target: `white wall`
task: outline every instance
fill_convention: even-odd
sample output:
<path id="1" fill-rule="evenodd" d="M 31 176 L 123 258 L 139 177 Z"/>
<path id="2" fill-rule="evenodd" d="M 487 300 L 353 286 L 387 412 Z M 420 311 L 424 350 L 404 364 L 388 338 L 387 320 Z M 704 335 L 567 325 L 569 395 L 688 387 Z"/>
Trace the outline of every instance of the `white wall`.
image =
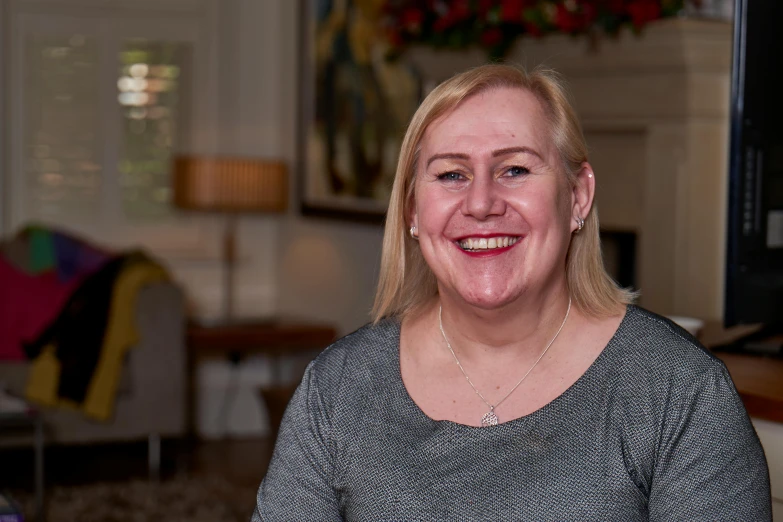
<path id="1" fill-rule="evenodd" d="M 301 217 L 297 195 L 297 150 L 298 82 L 297 73 L 299 9 L 297 0 L 220 0 L 219 84 L 218 153 L 283 158 L 290 167 L 290 208 L 285 216 L 243 216 L 240 221 L 240 260 L 236 293 L 238 313 L 246 315 L 280 315 L 324 321 L 334 324 L 340 333 L 347 333 L 367 322 L 377 279 L 382 231 L 381 226 Z M 176 262 L 176 270 L 196 302 L 206 315 L 212 315 L 219 306 L 222 281 L 215 263 L 192 261 Z M 211 241 L 219 240 L 219 226 L 215 226 Z"/>
<path id="2" fill-rule="evenodd" d="M 783 426 L 779 423 L 753 418 L 752 421 L 764 449 L 768 464 L 770 476 L 770 486 L 772 499 L 773 517 L 774 520 L 783 520 Z"/>
<path id="3" fill-rule="evenodd" d="M 284 225 L 280 234 L 280 259 L 278 295 L 278 310 L 283 315 L 307 317 L 332 323 L 337 327 L 340 334 L 349 333 L 368 321 L 377 279 L 382 231 L 380 226 L 347 225 L 343 223 L 317 222 L 292 216 Z"/>
<path id="4" fill-rule="evenodd" d="M 279 29 L 276 24 L 278 2 L 259 2 L 255 0 L 221 0 L 217 11 L 218 43 L 217 47 L 218 93 L 218 106 L 216 128 L 217 154 L 256 157 L 280 157 L 283 146 L 279 125 L 282 118 L 280 107 L 280 91 L 282 87 L 273 71 L 278 68 L 275 37 Z M 239 222 L 239 255 L 235 292 L 235 308 L 240 316 L 270 316 L 275 314 L 277 283 L 278 258 L 276 246 L 282 216 L 266 215 L 241 215 Z M 219 264 L 191 262 L 185 261 L 175 268 L 193 299 L 204 315 L 215 315 L 222 303 L 223 280 Z M 212 236 L 215 251 L 219 252 L 220 230 L 220 225 Z"/>
<path id="5" fill-rule="evenodd" d="M 280 103 L 282 84 L 276 71 L 281 67 L 276 50 L 279 44 L 275 39 L 279 30 L 276 24 L 280 2 L 260 2 L 256 0 L 221 0 L 217 11 L 217 41 L 218 107 L 214 131 L 216 136 L 216 153 L 224 155 L 276 158 L 281 156 L 284 139 L 279 130 L 282 114 Z M 239 221 L 238 245 L 239 253 L 235 285 L 235 310 L 239 316 L 273 316 L 276 312 L 277 278 L 279 256 L 276 247 L 280 225 L 285 217 L 272 215 L 241 215 Z M 222 268 L 219 260 L 223 223 L 219 217 L 213 217 L 206 238 L 211 254 L 204 259 L 173 258 L 169 260 L 180 281 L 185 285 L 192 303 L 198 313 L 206 317 L 218 316 L 221 310 L 223 290 Z"/>
<path id="6" fill-rule="evenodd" d="M 381 226 L 302 217 L 299 213 L 296 178 L 298 12 L 296 0 L 223 0 L 221 7 L 221 67 L 225 67 L 221 99 L 221 129 L 232 138 L 221 142 L 222 151 L 228 153 L 266 155 L 284 158 L 291 168 L 290 207 L 285 217 L 242 218 L 241 244 L 244 256 L 240 269 L 239 310 L 329 322 L 343 335 L 368 322 L 377 278 L 382 234 Z M 220 361 L 213 361 L 199 369 L 198 425 L 200 434 L 209 437 L 227 434 L 246 436 L 267 432 L 266 417 L 259 411 L 256 388 L 269 380 L 269 369 L 264 358 L 248 360 L 237 370 Z M 206 264 L 200 272 L 196 262 L 189 291 L 198 294 L 202 303 L 216 303 L 218 297 L 205 291 L 204 276 L 215 278 L 215 271 Z M 237 386 L 230 406 L 224 405 L 231 381 Z M 272 297 L 271 305 L 264 300 Z"/>
<path id="7" fill-rule="evenodd" d="M 382 236 L 382 226 L 302 217 L 299 212 L 296 196 L 296 174 L 292 171 L 291 208 L 278 233 L 277 311 L 282 315 L 305 317 L 333 323 L 341 334 L 348 333 L 368 321 L 377 279 Z M 264 2 L 263 24 L 269 31 L 270 49 L 262 55 L 264 69 L 268 71 L 269 81 L 279 82 L 276 92 L 278 112 L 277 129 L 281 137 L 280 150 L 291 166 L 296 165 L 297 100 L 298 84 L 297 71 L 299 2 L 287 0 L 269 0 Z"/>
<path id="8" fill-rule="evenodd" d="M 7 171 L 9 166 L 6 144 L 6 125 L 0 125 L 0 234 L 4 235 L 9 232 L 8 227 L 8 207 L 6 200 L 9 184 Z M 7 90 L 6 81 L 6 65 L 0 66 L 0 121 L 7 122 L 6 105 Z M 7 52 L 7 39 L 4 35 L 4 31 L 6 26 L 7 12 L 7 4 L 4 2 L 0 2 L 0 37 L 0 56 L 5 57 Z"/>

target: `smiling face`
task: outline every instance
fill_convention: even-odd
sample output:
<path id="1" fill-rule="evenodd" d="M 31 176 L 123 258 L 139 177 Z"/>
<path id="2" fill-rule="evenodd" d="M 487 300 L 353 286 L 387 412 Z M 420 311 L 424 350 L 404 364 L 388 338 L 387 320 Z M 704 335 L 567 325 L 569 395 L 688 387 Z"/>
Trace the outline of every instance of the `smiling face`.
<path id="1" fill-rule="evenodd" d="M 438 281 L 439 292 L 443 298 L 457 299 L 481 309 L 496 309 L 512 304 L 521 298 L 541 302 L 547 294 L 565 286 L 565 260 L 576 216 L 580 214 L 577 199 L 563 172 L 557 149 L 550 139 L 550 129 L 541 104 L 535 96 L 526 90 L 511 88 L 497 88 L 474 95 L 431 124 L 424 135 L 416 171 L 415 192 L 411 223 L 417 227 L 423 256 Z"/>

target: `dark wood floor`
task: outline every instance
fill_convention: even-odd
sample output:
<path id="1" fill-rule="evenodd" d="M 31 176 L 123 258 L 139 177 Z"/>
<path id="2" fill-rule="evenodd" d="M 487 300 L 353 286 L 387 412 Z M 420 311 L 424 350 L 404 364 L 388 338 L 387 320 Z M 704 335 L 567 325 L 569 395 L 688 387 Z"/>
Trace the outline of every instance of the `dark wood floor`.
<path id="1" fill-rule="evenodd" d="M 190 466 L 194 473 L 207 473 L 220 475 L 236 486 L 258 486 L 266 472 L 275 442 L 270 438 L 263 439 L 243 439 L 208 441 L 197 443 L 191 453 L 185 460 L 190 460 Z"/>
<path id="2" fill-rule="evenodd" d="M 217 475 L 224 478 L 233 485 L 240 487 L 257 486 L 263 477 L 271 457 L 274 442 L 268 438 L 228 439 L 191 442 L 177 439 L 163 441 L 161 455 L 161 478 L 181 473 Z M 45 486 L 86 484 L 99 481 L 120 480 L 130 478 L 144 478 L 148 476 L 146 442 L 131 443 L 48 447 L 45 452 Z M 34 457 L 32 449 L 24 448 L 0 449 L 0 489 L 23 489 L 32 491 L 34 486 L 33 467 Z"/>

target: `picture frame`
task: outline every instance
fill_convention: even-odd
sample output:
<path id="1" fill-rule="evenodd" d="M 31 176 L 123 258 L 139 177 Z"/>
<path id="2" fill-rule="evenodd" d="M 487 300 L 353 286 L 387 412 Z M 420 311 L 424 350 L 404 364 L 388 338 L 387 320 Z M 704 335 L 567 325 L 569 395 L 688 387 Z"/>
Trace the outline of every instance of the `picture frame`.
<path id="1" fill-rule="evenodd" d="M 346 0 L 340 3 L 321 0 L 300 0 L 300 30 L 297 153 L 298 195 L 302 214 L 379 223 L 383 221 L 391 192 L 399 151 L 406 128 L 422 97 L 423 90 L 421 76 L 413 65 L 402 58 L 391 60 L 385 55 L 389 49 L 384 37 L 382 3 L 368 0 Z"/>

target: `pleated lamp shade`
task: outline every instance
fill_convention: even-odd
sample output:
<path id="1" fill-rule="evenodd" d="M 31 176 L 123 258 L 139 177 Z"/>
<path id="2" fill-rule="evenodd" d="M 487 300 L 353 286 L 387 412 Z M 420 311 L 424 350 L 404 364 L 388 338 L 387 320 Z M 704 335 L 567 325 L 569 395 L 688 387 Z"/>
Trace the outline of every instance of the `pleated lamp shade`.
<path id="1" fill-rule="evenodd" d="M 279 161 L 233 158 L 182 156 L 175 159 L 174 166 L 174 203 L 177 207 L 193 210 L 228 212 L 284 212 L 287 207 L 287 170 L 285 164 Z"/>

